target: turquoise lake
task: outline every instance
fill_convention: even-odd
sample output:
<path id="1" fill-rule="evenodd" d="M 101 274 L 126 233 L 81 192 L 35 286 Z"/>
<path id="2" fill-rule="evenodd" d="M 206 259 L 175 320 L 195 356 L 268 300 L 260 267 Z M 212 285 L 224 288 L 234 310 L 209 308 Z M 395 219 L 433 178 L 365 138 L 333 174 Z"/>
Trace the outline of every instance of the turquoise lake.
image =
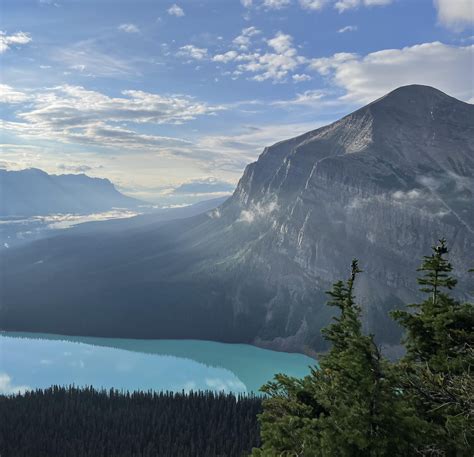
<path id="1" fill-rule="evenodd" d="M 299 377 L 309 374 L 310 366 L 316 366 L 316 361 L 304 355 L 271 351 L 244 344 L 226 344 L 208 341 L 186 340 L 145 340 L 64 336 L 30 333 L 0 332 L 0 393 L 7 394 L 38 388 L 44 388 L 54 384 L 59 385 L 93 386 L 97 388 L 114 388 L 126 390 L 186 391 L 195 390 L 208 390 L 241 393 L 255 392 L 277 372 Z"/>

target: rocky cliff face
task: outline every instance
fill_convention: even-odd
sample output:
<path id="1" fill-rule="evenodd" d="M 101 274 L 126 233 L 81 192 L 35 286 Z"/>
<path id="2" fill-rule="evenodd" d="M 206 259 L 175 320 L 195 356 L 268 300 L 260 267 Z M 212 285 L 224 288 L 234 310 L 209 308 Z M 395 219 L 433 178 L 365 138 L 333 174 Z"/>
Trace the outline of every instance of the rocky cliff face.
<path id="1" fill-rule="evenodd" d="M 460 291 L 467 292 L 467 270 L 472 263 L 474 241 L 474 107 L 454 99 L 432 88 L 421 86 L 408 86 L 395 91 L 333 124 L 265 149 L 257 162 L 248 166 L 232 199 L 211 216 L 221 218 L 220 229 L 227 239 L 237 239 L 239 248 L 222 256 L 220 263 L 233 270 L 244 269 L 252 270 L 251 275 L 266 285 L 270 295 L 265 304 L 264 322 L 259 337 L 287 348 L 308 343 L 309 326 L 320 328 L 318 321 L 328 318 L 321 293 L 336 279 L 346 277 L 351 258 L 359 257 L 365 271 L 357 290 L 360 301 L 366 304 L 366 327 L 393 343 L 398 337 L 386 312 L 403 302 L 415 299 L 417 288 L 413 275 L 421 259 L 438 237 L 448 237 L 451 247 L 451 257 L 460 280 Z M 252 313 L 249 303 L 234 300 L 234 311 Z"/>
<path id="2" fill-rule="evenodd" d="M 70 318 L 81 305 L 82 315 L 95 321 L 87 333 L 151 337 L 209 338 L 227 341 L 245 341 L 284 350 L 308 350 L 324 348 L 319 331 L 329 320 L 331 311 L 325 304 L 325 292 L 334 281 L 346 277 L 351 259 L 357 256 L 365 272 L 358 283 L 357 295 L 364 307 L 365 325 L 384 343 L 395 344 L 400 336 L 387 315 L 389 310 L 416 298 L 415 270 L 436 239 L 446 236 L 451 247 L 451 258 L 460 281 L 459 293 L 469 295 L 467 268 L 472 267 L 474 244 L 474 107 L 454 99 L 432 88 L 421 86 L 407 86 L 399 89 L 330 125 L 265 149 L 258 161 L 248 166 L 232 198 L 215 210 L 182 223 L 128 235 L 120 240 L 104 242 L 100 260 L 87 247 L 77 254 L 70 247 L 72 240 L 63 241 L 59 249 L 35 270 L 36 278 L 46 278 L 54 271 L 60 274 L 69 291 L 78 290 L 78 295 L 62 310 L 65 293 L 51 294 L 47 307 L 61 314 L 55 325 L 70 333 L 85 333 Z M 4 314 L 10 327 L 19 325 L 21 319 L 13 310 L 15 304 L 40 304 L 41 286 L 36 281 L 36 295 L 21 296 L 9 291 L 4 297 L 10 311 Z M 12 260 L 14 274 L 21 274 L 28 262 L 38 261 L 45 248 L 38 244 L 35 255 L 17 253 Z M 97 320 L 99 310 L 127 316 L 127 323 Z M 81 275 L 89 276 L 92 286 L 85 292 L 77 288 Z M 61 256 L 69 255 L 71 276 L 64 277 Z M 94 264 L 94 275 L 86 269 Z"/>

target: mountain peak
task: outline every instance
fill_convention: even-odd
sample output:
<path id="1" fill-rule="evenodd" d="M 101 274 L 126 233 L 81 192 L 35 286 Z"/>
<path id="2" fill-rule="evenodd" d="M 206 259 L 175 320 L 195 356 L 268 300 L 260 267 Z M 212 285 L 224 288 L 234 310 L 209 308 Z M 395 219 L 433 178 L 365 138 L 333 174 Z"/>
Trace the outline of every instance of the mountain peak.
<path id="1" fill-rule="evenodd" d="M 464 103 L 433 87 L 424 85 L 413 84 L 396 88 L 384 96 L 367 105 L 367 107 L 382 106 L 389 108 L 395 107 L 399 109 L 412 111 L 415 106 L 419 109 L 427 108 L 431 109 L 432 107 L 440 104 L 441 103 Z"/>
<path id="2" fill-rule="evenodd" d="M 237 201 L 246 202 L 261 198 L 269 193 L 276 195 L 282 194 L 296 196 L 319 184 L 321 179 L 331 180 L 340 175 L 350 179 L 367 181 L 385 190 L 401 186 L 414 186 L 420 174 L 450 172 L 460 176 L 471 176 L 474 172 L 474 163 L 472 157 L 472 136 L 474 132 L 474 106 L 456 99 L 432 87 L 420 85 L 410 85 L 397 88 L 383 97 L 329 125 L 288 140 L 280 142 L 266 149 L 255 163 L 248 166 L 234 196 Z"/>
<path id="3" fill-rule="evenodd" d="M 408 94 L 414 96 L 421 95 L 421 94 L 434 96 L 439 95 L 449 97 L 449 96 L 440 90 L 431 86 L 419 84 L 411 84 L 409 85 L 399 86 L 399 87 L 386 94 L 386 97 L 395 96 L 402 94 L 403 95 Z"/>

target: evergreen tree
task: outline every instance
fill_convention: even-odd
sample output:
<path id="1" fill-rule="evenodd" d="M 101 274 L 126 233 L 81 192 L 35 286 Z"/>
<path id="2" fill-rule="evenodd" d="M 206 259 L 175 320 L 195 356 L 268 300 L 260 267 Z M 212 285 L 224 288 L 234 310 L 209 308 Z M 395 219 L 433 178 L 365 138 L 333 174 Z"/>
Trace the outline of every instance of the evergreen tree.
<path id="1" fill-rule="evenodd" d="M 406 395 L 410 395 L 420 417 L 430 429 L 429 439 L 417 450 L 420 455 L 462 456 L 471 457 L 474 446 L 474 380 L 472 372 L 474 368 L 474 306 L 469 303 L 462 303 L 450 296 L 449 292 L 455 287 L 457 281 L 451 276 L 452 266 L 447 259 L 449 251 L 443 238 L 433 249 L 431 256 L 425 256 L 421 268 L 422 275 L 418 280 L 421 290 L 428 295 L 422 303 L 410 305 L 412 312 L 401 310 L 394 312 L 393 316 L 406 330 L 405 344 L 407 349 L 406 357 L 397 365 L 400 375 L 400 387 Z"/>
<path id="2" fill-rule="evenodd" d="M 457 282 L 451 275 L 452 266 L 446 258 L 449 251 L 443 238 L 433 249 L 433 253 L 429 256 L 425 256 L 422 265 L 419 269 L 424 274 L 418 280 L 422 292 L 428 294 L 427 298 L 420 304 L 409 305 L 414 312 L 399 310 L 392 313 L 394 317 L 407 331 L 405 341 L 407 352 L 406 360 L 427 363 L 431 369 L 439 372 L 446 371 L 463 373 L 470 364 L 469 354 L 474 346 L 474 310 L 472 304 L 467 303 L 463 304 L 451 297 L 448 292 L 454 288 Z"/>
<path id="3" fill-rule="evenodd" d="M 316 457 L 349 456 L 373 457 L 410 455 L 414 450 L 418 435 L 423 433 L 422 422 L 418 420 L 414 410 L 396 388 L 396 377 L 388 362 L 381 355 L 372 336 L 364 335 L 362 331 L 360 307 L 355 303 L 354 292 L 355 279 L 360 272 L 358 264 L 354 259 L 349 280 L 336 282 L 329 293 L 330 297 L 329 305 L 337 307 L 340 313 L 329 327 L 323 331 L 324 336 L 332 345 L 328 354 L 321 359 L 320 369 L 313 369 L 310 375 L 301 380 L 279 375 L 262 389 L 269 396 L 264 402 L 264 412 L 260 415 L 262 447 L 253 451 L 253 456 L 312 456 Z"/>

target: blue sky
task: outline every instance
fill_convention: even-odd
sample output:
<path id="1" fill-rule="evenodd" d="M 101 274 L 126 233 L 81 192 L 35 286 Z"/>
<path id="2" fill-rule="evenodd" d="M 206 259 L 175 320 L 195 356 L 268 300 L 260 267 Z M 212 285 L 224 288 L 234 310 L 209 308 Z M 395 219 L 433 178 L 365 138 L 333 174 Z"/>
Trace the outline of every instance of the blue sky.
<path id="1" fill-rule="evenodd" d="M 125 193 L 157 202 L 179 202 L 216 196 L 229 191 L 239 178 L 246 164 L 256 159 L 263 147 L 333 121 L 400 85 L 414 83 L 429 84 L 463 100 L 473 102 L 473 0 L 176 0 L 3 0 L 0 30 L 2 128 L 0 166 L 11 170 L 35 166 L 52 173 L 83 173 L 112 179 Z"/>

